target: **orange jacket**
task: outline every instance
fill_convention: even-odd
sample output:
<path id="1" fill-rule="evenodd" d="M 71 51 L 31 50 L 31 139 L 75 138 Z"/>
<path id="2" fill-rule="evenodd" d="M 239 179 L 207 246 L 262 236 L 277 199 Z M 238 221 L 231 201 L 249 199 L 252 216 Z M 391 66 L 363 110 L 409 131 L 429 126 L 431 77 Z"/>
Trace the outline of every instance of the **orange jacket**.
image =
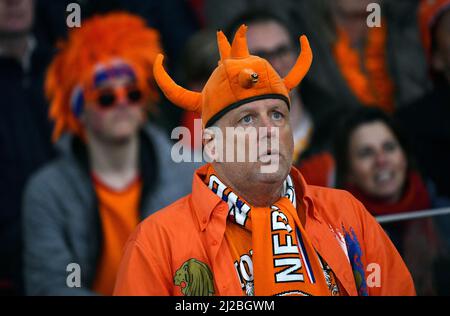
<path id="1" fill-rule="evenodd" d="M 197 279 L 196 287 L 206 287 L 204 279 L 209 277 L 213 278 L 214 294 L 228 296 L 243 295 L 231 255 L 224 237 L 228 211 L 228 205 L 224 202 L 204 184 L 203 180 L 206 174 L 207 166 L 203 166 L 194 173 L 192 193 L 149 217 L 139 225 L 128 241 L 116 281 L 114 295 L 184 295 L 187 287 Z M 339 281 L 341 292 L 348 295 L 416 295 L 411 276 L 398 252 L 380 226 L 359 201 L 347 192 L 338 190 L 307 185 L 298 170 L 292 168 L 291 173 L 297 193 L 297 204 L 306 210 L 305 229 L 314 247 L 329 265 Z M 188 264 L 193 261 L 198 262 L 209 271 L 188 273 Z"/>

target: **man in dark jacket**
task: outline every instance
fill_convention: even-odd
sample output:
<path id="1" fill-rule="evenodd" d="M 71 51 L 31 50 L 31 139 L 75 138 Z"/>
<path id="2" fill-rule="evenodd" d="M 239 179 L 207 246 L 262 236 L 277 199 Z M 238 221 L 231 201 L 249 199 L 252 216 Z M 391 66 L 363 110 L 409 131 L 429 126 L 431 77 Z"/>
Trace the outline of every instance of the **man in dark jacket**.
<path id="1" fill-rule="evenodd" d="M 0 106 L 1 110 L 0 121 L 0 259 L 0 294 L 22 294 L 21 259 L 21 238 L 20 219 L 21 199 L 26 180 L 36 169 L 51 158 L 53 154 L 50 138 L 51 125 L 47 117 L 47 107 L 43 95 L 42 78 L 51 57 L 51 52 L 46 50 L 36 39 L 32 34 L 31 30 L 34 18 L 33 1 L 29 0 L 21 1 L 0 1 Z"/>

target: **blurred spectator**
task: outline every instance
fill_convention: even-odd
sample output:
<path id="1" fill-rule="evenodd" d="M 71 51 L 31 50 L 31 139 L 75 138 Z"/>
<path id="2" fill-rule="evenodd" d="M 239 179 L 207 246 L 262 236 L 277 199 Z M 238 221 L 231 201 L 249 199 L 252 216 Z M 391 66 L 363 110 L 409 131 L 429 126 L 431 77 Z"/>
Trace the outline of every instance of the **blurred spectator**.
<path id="1" fill-rule="evenodd" d="M 420 166 L 424 173 L 433 180 L 436 185 L 439 194 L 450 197 L 450 91 L 450 0 L 438 0 L 436 1 L 422 1 L 419 13 L 419 22 L 421 26 L 423 44 L 428 58 L 429 69 L 433 84 L 432 90 L 419 100 L 401 109 L 396 115 L 413 141 L 413 150 L 417 157 Z"/>
<path id="2" fill-rule="evenodd" d="M 389 70 L 389 62 L 387 56 L 387 21 L 383 20 L 380 27 L 369 28 L 366 23 L 367 15 L 366 9 L 368 4 L 373 1 L 368 0 L 340 0 L 331 2 L 331 10 L 334 23 L 334 29 L 336 37 L 332 50 L 334 59 L 346 83 L 359 102 L 367 106 L 378 106 L 387 112 L 392 113 L 394 108 L 394 82 Z"/>
<path id="3" fill-rule="evenodd" d="M 29 175 L 41 165 L 52 157 L 52 148 L 50 140 L 51 125 L 47 117 L 47 110 L 43 92 L 43 75 L 51 57 L 51 52 L 42 47 L 31 32 L 34 19 L 34 0 L 0 0 L 0 89 L 1 99 L 0 104 L 2 111 L 0 118 L 0 264 L 0 294 L 22 294 L 21 273 L 21 236 L 20 221 L 21 199 L 24 186 Z"/>
<path id="4" fill-rule="evenodd" d="M 434 194 L 432 189 L 415 169 L 408 147 L 406 139 L 396 126 L 392 119 L 378 109 L 361 108 L 348 115 L 341 123 L 336 135 L 335 149 L 336 169 L 336 178 L 338 187 L 348 190 L 375 216 L 431 209 L 439 203 L 442 207 L 443 200 Z M 413 275 L 416 285 L 416 289 L 419 294 L 436 294 L 433 285 L 432 264 L 439 251 L 446 245 L 442 243 L 440 233 L 436 230 L 434 222 L 430 220 L 413 220 L 403 223 L 394 223 L 384 225 L 392 240 L 404 258 Z"/>
<path id="5" fill-rule="evenodd" d="M 398 106 L 414 100 L 423 95 L 428 85 L 424 57 L 420 45 L 417 24 L 410 17 L 417 9 L 417 1 L 406 1 L 386 0 L 380 1 L 358 0 L 289 0 L 278 2 L 267 0 L 229 0 L 225 2 L 217 0 L 205 0 L 205 7 L 208 26 L 216 28 L 222 27 L 251 7 L 259 7 L 284 16 L 294 34 L 303 33 L 308 35 L 314 54 L 314 61 L 307 77 L 301 88 L 303 101 L 315 121 L 333 105 L 343 105 L 355 107 L 365 104 L 381 107 L 391 111 Z M 366 10 L 368 3 L 377 2 L 381 4 L 382 28 L 368 28 L 366 21 L 369 14 Z M 351 54 L 335 54 L 337 46 L 344 48 L 337 51 Z M 315 106 L 308 106 L 323 98 L 329 102 L 317 102 Z M 346 34 L 351 34 L 351 43 L 348 43 Z M 365 45 L 367 40 L 373 45 Z M 337 61 L 336 55 L 342 56 Z M 363 95 L 359 91 L 366 91 Z"/>
<path id="6" fill-rule="evenodd" d="M 227 27 L 226 32 L 230 38 L 233 35 L 240 25 L 245 24 L 248 26 L 247 37 L 248 46 L 250 53 L 265 59 L 270 63 L 281 77 L 285 77 L 293 67 L 297 59 L 298 54 L 297 50 L 298 44 L 293 42 L 293 37 L 289 30 L 288 23 L 284 21 L 283 17 L 269 11 L 260 9 L 251 9 L 244 12 L 239 16 Z M 290 118 L 293 131 L 294 141 L 294 161 L 298 160 L 302 152 L 309 146 L 309 142 L 313 129 L 313 121 L 309 113 L 306 109 L 301 99 L 298 88 L 290 92 L 291 107 L 290 105 Z"/>
<path id="7" fill-rule="evenodd" d="M 78 3 L 81 8 L 81 16 L 83 20 L 96 14 L 100 14 L 120 10 L 124 10 L 142 16 L 146 21 L 150 27 L 154 27 L 160 31 L 162 44 L 167 55 L 174 61 L 180 57 L 180 53 L 188 38 L 192 34 L 202 26 L 202 16 L 200 16 L 201 4 L 198 0 L 180 1 L 173 1 L 151 0 L 146 1 L 136 0 L 61 0 L 56 2 L 51 0 L 38 0 L 36 4 L 37 6 L 37 20 L 36 31 L 41 38 L 52 47 L 59 40 L 65 37 L 67 32 L 66 21 L 68 13 L 66 10 L 68 4 L 73 3 Z"/>
<path id="8" fill-rule="evenodd" d="M 65 38 L 67 33 L 66 20 L 69 13 L 65 11 L 69 3 L 78 3 L 81 8 L 81 17 L 83 21 L 96 14 L 102 14 L 115 11 L 126 11 L 140 16 L 144 18 L 148 26 L 157 29 L 161 35 L 161 42 L 167 57 L 166 62 L 170 70 L 176 70 L 182 56 L 181 52 L 189 37 L 197 31 L 203 24 L 203 18 L 201 14 L 203 5 L 201 0 L 175 1 L 153 0 L 63 0 L 38 0 L 37 5 L 37 19 L 36 32 L 39 37 L 51 47 L 56 44 L 58 40 Z M 170 131 L 179 124 L 182 113 L 179 109 L 170 105 L 164 97 L 156 108 L 155 106 L 153 118 L 157 116 L 160 124 L 166 131 Z M 173 77 L 178 78 L 181 74 L 175 73 Z"/>
<path id="9" fill-rule="evenodd" d="M 362 201 L 373 206 L 367 208 L 376 215 L 380 215 L 432 208 L 432 202 L 421 177 L 412 164 L 412 160 L 408 153 L 408 147 L 406 139 L 398 130 L 392 120 L 379 110 L 362 108 L 354 111 L 345 117 L 340 123 L 336 136 L 334 151 L 336 162 L 336 168 L 337 186 L 349 190 Z"/>
<path id="10" fill-rule="evenodd" d="M 141 219 L 176 200 L 190 190 L 190 179 L 195 167 L 177 165 L 170 158 L 170 145 L 166 136 L 155 126 L 146 123 L 146 106 L 154 107 L 158 97 L 152 74 L 152 63 L 160 51 L 159 34 L 154 30 L 146 27 L 144 20 L 126 13 L 118 12 L 92 18 L 83 22 L 82 27 L 69 33 L 68 41 L 61 45 L 61 50 L 51 64 L 46 81 L 46 90 L 51 102 L 50 116 L 55 122 L 53 138 L 61 148 L 61 156 L 41 170 L 30 180 L 24 197 L 25 281 L 27 294 L 37 295 L 68 295 L 111 294 L 123 246 L 129 235 Z M 81 288 L 70 287 L 65 283 L 69 273 L 65 270 L 69 263 L 79 264 L 81 273 Z"/>
<path id="11" fill-rule="evenodd" d="M 422 95 L 427 87 L 426 69 L 423 54 L 420 47 L 417 25 L 410 17 L 416 11 L 417 3 L 413 1 L 398 1 L 386 0 L 380 1 L 358 0 L 321 0 L 315 1 L 305 0 L 299 2 L 297 9 L 293 14 L 295 20 L 311 34 L 316 63 L 313 67 L 310 78 L 324 91 L 328 92 L 338 101 L 343 104 L 356 106 L 361 105 L 380 107 L 391 114 L 398 106 L 416 99 Z M 381 27 L 368 27 L 367 18 L 371 12 L 367 12 L 367 5 L 373 2 L 381 4 Z"/>

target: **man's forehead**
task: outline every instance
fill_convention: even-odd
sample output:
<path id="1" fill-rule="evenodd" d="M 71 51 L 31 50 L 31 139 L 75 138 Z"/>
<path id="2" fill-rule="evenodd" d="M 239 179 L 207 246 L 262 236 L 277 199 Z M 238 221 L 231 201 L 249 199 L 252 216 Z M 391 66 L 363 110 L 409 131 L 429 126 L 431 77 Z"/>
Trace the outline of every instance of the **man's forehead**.
<path id="1" fill-rule="evenodd" d="M 289 110 L 287 103 L 283 100 L 279 99 L 263 99 L 261 100 L 257 100 L 253 101 L 243 104 L 238 107 L 234 109 L 229 111 L 228 113 L 224 115 L 224 118 L 233 117 L 241 113 L 249 111 L 256 112 L 262 112 L 276 108 L 282 109 Z"/>

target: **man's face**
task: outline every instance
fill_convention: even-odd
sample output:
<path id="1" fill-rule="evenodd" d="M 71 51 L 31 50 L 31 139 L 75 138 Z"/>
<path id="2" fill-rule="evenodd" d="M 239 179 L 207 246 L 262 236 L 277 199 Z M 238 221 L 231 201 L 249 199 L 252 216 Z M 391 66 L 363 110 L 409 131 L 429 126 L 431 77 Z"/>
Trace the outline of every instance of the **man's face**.
<path id="1" fill-rule="evenodd" d="M 248 103 L 228 112 L 214 125 L 224 137 L 221 143 L 218 138 L 222 136 L 215 133 L 211 142 L 207 143 L 206 148 L 214 147 L 212 156 L 218 157 L 219 153 L 222 152 L 222 162 L 215 162 L 215 169 L 220 169 L 232 186 L 241 188 L 256 183 L 282 183 L 288 174 L 292 164 L 293 141 L 292 132 L 289 120 L 289 112 L 287 104 L 283 101 L 278 99 L 265 99 Z M 209 129 L 204 132 L 208 138 Z"/>
<path id="2" fill-rule="evenodd" d="M 250 24 L 247 31 L 247 41 L 249 50 L 251 54 L 261 57 L 269 61 L 269 62 L 281 77 L 285 77 L 287 75 L 294 65 L 297 57 L 287 30 L 280 24 L 274 21 L 269 21 L 265 22 L 259 22 Z"/>
<path id="3" fill-rule="evenodd" d="M 447 80 L 450 85 L 450 10 L 446 10 L 448 11 L 440 18 L 437 26 L 436 27 L 435 33 L 436 49 L 432 56 L 433 67 L 436 71 L 443 74 Z"/>
<path id="4" fill-rule="evenodd" d="M 95 90 L 92 97 L 87 102 L 81 117 L 81 121 L 89 134 L 93 135 L 98 139 L 111 142 L 119 142 L 127 140 L 136 133 L 144 121 L 145 113 L 144 109 L 145 103 L 142 91 L 134 84 L 134 81 L 127 76 L 118 76 L 116 77 L 107 79 L 100 84 Z"/>
<path id="5" fill-rule="evenodd" d="M 33 8 L 34 10 L 33 0 L 0 0 L 0 36 L 11 36 L 25 34 L 29 32 L 32 26 L 33 20 Z"/>

